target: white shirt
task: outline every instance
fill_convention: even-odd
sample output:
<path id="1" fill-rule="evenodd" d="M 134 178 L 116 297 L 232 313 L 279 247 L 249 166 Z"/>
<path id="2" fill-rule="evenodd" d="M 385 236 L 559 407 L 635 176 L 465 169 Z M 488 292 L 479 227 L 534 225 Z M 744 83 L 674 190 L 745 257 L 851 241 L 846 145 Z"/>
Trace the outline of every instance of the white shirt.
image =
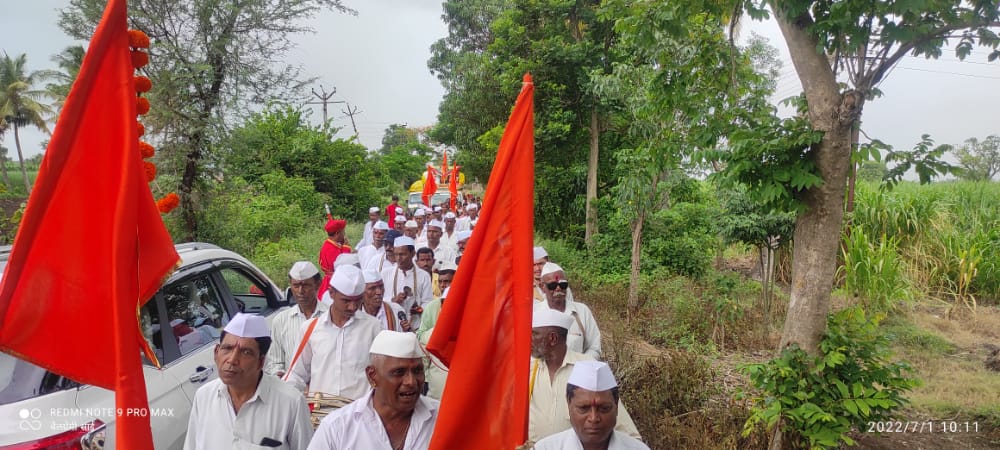
<path id="1" fill-rule="evenodd" d="M 557 371 L 554 378 L 550 378 L 547 364 L 543 361 L 533 358 L 530 365 L 529 380 L 535 380 L 530 389 L 531 395 L 529 401 L 529 422 L 528 435 L 530 440 L 537 442 L 543 438 L 560 432 L 571 427 L 566 396 L 566 387 L 575 362 L 594 359 L 578 352 L 567 351 L 563 363 Z M 634 423 L 623 404 L 619 401 L 616 429 L 638 439 L 640 435 Z"/>
<path id="2" fill-rule="evenodd" d="M 562 432 L 549 436 L 534 444 L 534 450 L 583 450 L 582 445 L 574 429 L 571 428 Z M 638 440 L 618 431 L 614 431 L 609 443 L 608 450 L 650 450 L 648 446 Z"/>
<path id="3" fill-rule="evenodd" d="M 453 264 L 455 263 L 455 259 L 457 255 L 457 248 L 446 245 L 444 242 L 440 242 L 436 249 L 432 249 L 434 252 L 435 263 L 434 268 L 440 268 L 443 263 L 447 261 Z"/>
<path id="4" fill-rule="evenodd" d="M 573 301 L 567 295 L 564 312 L 573 316 L 574 320 L 569 330 L 567 341 L 567 346 L 570 351 L 586 354 L 594 359 L 600 359 L 602 351 L 601 346 L 601 334 L 592 312 L 585 304 Z M 541 309 L 550 309 L 547 301 L 534 303 L 535 312 Z"/>
<path id="5" fill-rule="evenodd" d="M 414 239 L 415 243 L 415 249 L 419 250 L 420 248 L 428 246 L 427 235 L 427 229 L 426 225 L 418 230 L 417 235 L 418 236 Z"/>
<path id="6" fill-rule="evenodd" d="M 442 230 L 442 234 L 440 240 L 440 245 L 444 245 L 453 248 L 457 248 L 457 235 L 459 230 L 456 222 L 456 227 L 450 236 L 446 230 Z"/>
<path id="7" fill-rule="evenodd" d="M 456 223 L 455 230 L 456 232 L 461 231 L 471 230 L 471 217 L 467 216 L 462 216 L 456 219 Z"/>
<path id="8" fill-rule="evenodd" d="M 426 271 L 418 268 L 413 264 L 410 270 L 405 271 L 397 267 L 385 268 L 381 273 L 385 288 L 383 297 L 384 301 L 392 303 L 396 294 L 404 292 L 404 287 L 410 287 L 414 294 L 405 300 L 401 305 L 404 311 L 408 314 L 414 304 L 418 304 L 422 307 L 433 299 L 432 278 Z M 415 329 L 419 328 L 419 316 L 415 314 L 411 320 L 411 327 Z"/>
<path id="9" fill-rule="evenodd" d="M 380 322 L 383 330 L 389 330 L 389 323 L 386 314 L 386 305 L 391 308 L 394 319 L 395 326 L 396 328 L 392 331 L 402 331 L 399 322 L 400 313 L 405 318 L 402 320 L 408 320 L 408 312 L 403 310 L 403 307 L 390 301 L 383 301 L 378 313 L 373 317 Z"/>
<path id="10" fill-rule="evenodd" d="M 308 448 L 310 450 L 392 450 L 389 438 L 380 418 L 374 409 L 372 397 L 374 390 L 370 390 L 367 394 L 350 404 L 331 413 L 322 420 Z M 421 395 L 416 403 L 402 449 L 424 450 L 428 448 L 438 414 L 439 402 Z"/>
<path id="11" fill-rule="evenodd" d="M 358 254 L 359 262 L 362 270 L 371 270 L 379 272 L 385 267 L 386 267 L 392 264 L 386 260 L 385 255 L 386 248 L 384 245 L 376 249 L 372 244 L 359 249 Z"/>
<path id="12" fill-rule="evenodd" d="M 259 449 L 268 448 L 260 445 L 265 437 L 281 443 L 276 449 L 305 450 L 313 434 L 309 410 L 303 394 L 274 376 L 263 374 L 255 393 L 236 413 L 227 386 L 218 378 L 209 382 L 197 390 L 190 415 L 183 450 L 248 449 Z"/>
<path id="13" fill-rule="evenodd" d="M 364 395 L 369 386 L 364 370 L 368 366 L 370 358 L 369 349 L 376 336 L 382 329 L 381 323 L 360 310 L 340 328 L 331 321 L 330 314 L 325 314 L 320 317 L 298 360 L 286 376 L 286 380 L 302 392 L 308 387 L 309 392 L 320 392 L 355 399 Z M 308 321 L 301 326 L 301 334 L 304 335 L 309 323 Z"/>
<path id="14" fill-rule="evenodd" d="M 273 344 L 269 350 L 266 360 L 264 369 L 265 373 L 274 374 L 287 371 L 287 367 L 296 352 L 302 336 L 301 324 L 310 319 L 324 315 L 328 310 L 328 306 L 317 301 L 316 309 L 310 317 L 305 316 L 297 304 L 280 311 L 274 315 L 270 325 Z"/>
<path id="15" fill-rule="evenodd" d="M 369 221 L 365 222 L 363 233 L 363 238 L 357 244 L 354 248 L 360 248 L 366 245 L 370 245 L 374 242 L 373 239 L 373 227 L 375 222 Z"/>

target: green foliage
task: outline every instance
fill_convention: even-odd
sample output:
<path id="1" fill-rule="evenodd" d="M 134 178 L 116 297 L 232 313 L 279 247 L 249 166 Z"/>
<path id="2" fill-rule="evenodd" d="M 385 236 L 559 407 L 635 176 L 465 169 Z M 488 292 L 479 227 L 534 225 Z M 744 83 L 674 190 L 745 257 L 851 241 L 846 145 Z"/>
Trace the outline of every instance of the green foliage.
<path id="1" fill-rule="evenodd" d="M 413 182 L 420 179 L 425 170 L 426 164 L 433 158 L 435 151 L 426 143 L 421 141 L 420 130 L 407 128 L 398 124 L 392 124 L 386 129 L 382 147 L 376 160 L 382 165 L 392 185 L 397 189 L 408 189 Z"/>
<path id="2" fill-rule="evenodd" d="M 868 160 L 870 161 L 864 161 L 859 164 L 857 171 L 857 179 L 862 181 L 871 182 L 879 182 L 885 178 L 887 170 L 886 165 L 882 162 Z"/>
<path id="3" fill-rule="evenodd" d="M 272 107 L 263 112 L 254 114 L 241 126 L 233 131 L 220 145 L 224 172 L 238 174 L 251 184 L 262 183 L 266 175 L 277 172 L 309 181 L 316 191 L 327 195 L 333 214 L 339 217 L 360 218 L 365 216 L 370 205 L 378 203 L 377 182 L 381 177 L 382 166 L 368 156 L 366 149 L 357 143 L 333 138 L 334 131 L 327 128 L 313 128 L 305 123 L 301 112 L 288 107 Z M 300 204 L 311 217 L 323 217 L 322 203 L 305 202 Z"/>
<path id="4" fill-rule="evenodd" d="M 727 244 L 739 242 L 759 248 L 765 248 L 771 245 L 772 237 L 776 237 L 779 243 L 790 242 L 794 231 L 795 214 L 791 212 L 782 212 L 764 207 L 752 201 L 746 188 L 738 185 L 735 189 L 727 190 L 720 190 L 719 195 L 723 213 L 719 219 L 720 232 Z"/>
<path id="5" fill-rule="evenodd" d="M 963 145 L 955 150 L 955 155 L 959 162 L 961 169 L 954 172 L 962 179 L 974 181 L 989 181 L 1000 172 L 1000 136 L 991 135 L 981 141 L 975 138 L 968 138 Z"/>
<path id="6" fill-rule="evenodd" d="M 885 158 L 886 163 L 896 163 L 893 167 L 888 170 L 883 180 L 884 187 L 890 189 L 900 182 L 905 174 L 911 169 L 915 171 L 921 184 L 926 184 L 931 182 L 933 178 L 955 172 L 955 167 L 942 160 L 943 155 L 952 150 L 952 146 L 945 144 L 933 147 L 934 141 L 925 133 L 912 150 L 907 152 L 901 151 L 897 152 L 890 149 Z"/>
<path id="7" fill-rule="evenodd" d="M 846 292 L 854 296 L 861 296 L 861 303 L 867 311 L 885 312 L 895 309 L 899 304 L 912 298 L 901 259 L 898 255 L 898 238 L 882 236 L 878 239 L 871 238 L 860 228 L 855 228 L 845 239 L 842 248 L 844 262 L 843 271 Z"/>
<path id="8" fill-rule="evenodd" d="M 850 308 L 830 315 L 818 356 L 813 357 L 795 346 L 783 350 L 781 356 L 763 364 L 752 364 L 741 367 L 741 371 L 749 376 L 752 383 L 764 395 L 751 398 L 755 405 L 744 429 L 746 435 L 762 423 L 769 429 L 780 423 L 784 431 L 792 431 L 800 441 L 795 447 L 834 448 L 844 444 L 853 445 L 854 441 L 846 434 L 854 427 L 863 428 L 867 422 L 893 419 L 892 414 L 907 402 L 903 394 L 918 385 L 918 381 L 910 377 L 912 370 L 906 363 L 890 361 L 889 341 L 878 328 L 880 316 L 866 317 L 861 308 Z"/>

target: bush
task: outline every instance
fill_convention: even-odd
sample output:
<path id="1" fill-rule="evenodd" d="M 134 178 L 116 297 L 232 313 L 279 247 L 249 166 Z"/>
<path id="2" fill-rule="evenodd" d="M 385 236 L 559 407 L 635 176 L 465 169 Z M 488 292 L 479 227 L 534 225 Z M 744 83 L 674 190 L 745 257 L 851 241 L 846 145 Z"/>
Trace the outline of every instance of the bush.
<path id="1" fill-rule="evenodd" d="M 824 337 L 820 344 L 820 356 L 812 357 L 795 346 L 783 350 L 781 356 L 766 363 L 742 366 L 741 371 L 749 375 L 751 382 L 764 395 L 751 398 L 754 406 L 743 433 L 750 434 L 762 423 L 770 430 L 780 423 L 784 432 L 791 432 L 790 438 L 797 448 L 832 448 L 844 443 L 852 446 L 855 442 L 846 434 L 854 427 L 862 428 L 868 422 L 892 419 L 892 413 L 908 401 L 902 396 L 919 382 L 907 376 L 913 372 L 906 363 L 890 363 L 889 341 L 878 329 L 879 315 L 868 319 L 861 308 L 856 307 L 843 310 L 830 316 Z"/>

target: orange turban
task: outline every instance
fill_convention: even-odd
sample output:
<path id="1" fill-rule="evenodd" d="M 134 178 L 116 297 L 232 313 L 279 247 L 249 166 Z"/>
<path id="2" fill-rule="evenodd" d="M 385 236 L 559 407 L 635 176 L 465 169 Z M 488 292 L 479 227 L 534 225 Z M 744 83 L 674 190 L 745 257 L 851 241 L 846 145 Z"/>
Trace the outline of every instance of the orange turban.
<path id="1" fill-rule="evenodd" d="M 331 233 L 335 233 L 339 231 L 344 230 L 346 226 L 346 220 L 336 219 L 331 219 L 326 223 L 325 228 L 328 234 Z"/>

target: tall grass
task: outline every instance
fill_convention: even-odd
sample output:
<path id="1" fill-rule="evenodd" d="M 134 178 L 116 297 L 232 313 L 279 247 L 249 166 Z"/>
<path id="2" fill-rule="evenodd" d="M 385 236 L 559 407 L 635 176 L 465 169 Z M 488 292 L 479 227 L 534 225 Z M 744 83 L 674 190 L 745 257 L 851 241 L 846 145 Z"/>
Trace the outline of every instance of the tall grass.
<path id="1" fill-rule="evenodd" d="M 845 280 L 853 279 L 855 287 L 867 285 L 905 283 L 912 287 L 912 291 L 972 309 L 978 304 L 1000 304 L 1000 184 L 985 182 L 943 182 L 923 186 L 912 183 L 902 183 L 890 192 L 882 192 L 874 184 L 858 184 L 856 209 L 853 218 L 852 238 L 845 247 L 845 257 L 852 252 L 853 264 L 845 264 Z M 857 261 L 880 260 L 889 261 L 894 258 L 905 271 L 888 271 L 890 279 L 877 282 L 866 278 L 877 277 L 869 265 L 856 266 Z M 868 241 L 867 249 L 859 242 L 852 248 L 855 234 L 864 235 Z"/>
<path id="2" fill-rule="evenodd" d="M 848 294 L 860 297 L 860 302 L 867 310 L 885 312 L 912 298 L 902 262 L 898 252 L 899 238 L 883 236 L 879 239 L 871 239 L 862 228 L 853 230 L 842 247 L 844 260 L 843 270 L 846 290 Z"/>

